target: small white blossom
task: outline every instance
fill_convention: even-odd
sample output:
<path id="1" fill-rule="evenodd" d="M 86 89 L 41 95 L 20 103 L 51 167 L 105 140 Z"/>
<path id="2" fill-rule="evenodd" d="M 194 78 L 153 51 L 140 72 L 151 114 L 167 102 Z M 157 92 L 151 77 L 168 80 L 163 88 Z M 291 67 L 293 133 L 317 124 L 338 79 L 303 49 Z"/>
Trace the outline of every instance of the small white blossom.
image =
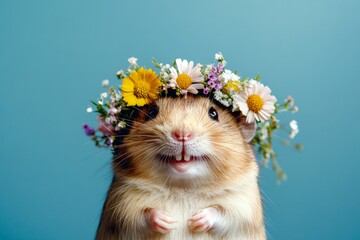
<path id="1" fill-rule="evenodd" d="M 103 105 L 104 101 L 103 103 L 103 99 L 99 99 L 98 102 L 98 104 Z"/>
<path id="2" fill-rule="evenodd" d="M 292 120 L 289 124 L 291 128 L 291 131 L 289 137 L 292 139 L 298 134 L 299 130 L 298 125 L 296 120 Z"/>
<path id="3" fill-rule="evenodd" d="M 241 96 L 240 98 L 239 94 L 234 94 L 232 95 L 233 101 L 233 107 L 232 111 L 234 112 L 240 110 Z"/>
<path id="4" fill-rule="evenodd" d="M 126 122 L 124 121 L 120 121 L 117 125 L 117 127 L 121 128 L 125 128 L 126 126 Z"/>
<path id="5" fill-rule="evenodd" d="M 120 94 L 116 92 L 114 92 L 114 93 L 110 95 L 110 99 L 112 103 L 116 102 L 120 100 L 122 96 L 120 92 Z"/>
<path id="6" fill-rule="evenodd" d="M 268 137 L 268 132 L 267 128 L 269 127 L 269 122 L 264 122 L 260 128 L 260 139 L 263 140 L 267 139 Z"/>
<path id="7" fill-rule="evenodd" d="M 161 78 L 165 80 L 169 80 L 170 79 L 170 75 L 167 73 L 171 66 L 169 64 L 165 64 L 167 65 L 162 66 L 160 72 L 160 74 Z"/>
<path id="8" fill-rule="evenodd" d="M 221 62 L 224 67 L 225 67 L 227 63 L 224 58 L 221 52 L 215 54 L 215 59 L 220 62 Z"/>
<path id="9" fill-rule="evenodd" d="M 133 69 L 129 68 L 127 70 L 128 75 L 130 75 L 133 71 Z"/>
<path id="10" fill-rule="evenodd" d="M 111 115 L 113 115 L 117 113 L 118 113 L 118 109 L 116 109 L 116 108 L 112 106 L 113 107 L 108 108 L 107 112 Z"/>
<path id="11" fill-rule="evenodd" d="M 109 85 L 109 81 L 110 80 L 106 79 L 102 81 L 102 87 L 107 87 Z"/>
<path id="12" fill-rule="evenodd" d="M 218 61 L 223 61 L 224 59 L 224 58 L 221 52 L 215 54 L 215 59 Z"/>
<path id="13" fill-rule="evenodd" d="M 122 78 L 126 77 L 125 76 L 125 74 L 123 70 L 120 70 L 116 73 L 117 77 Z"/>
<path id="14" fill-rule="evenodd" d="M 116 117 L 111 115 L 110 117 L 110 121 L 113 123 L 117 122 L 117 121 Z"/>
<path id="15" fill-rule="evenodd" d="M 228 98 L 228 95 L 223 93 L 220 91 L 215 91 L 214 98 L 215 96 L 215 99 L 225 106 L 228 107 L 231 105 L 231 100 L 232 99 Z"/>
<path id="16" fill-rule="evenodd" d="M 102 100 L 106 98 L 107 98 L 108 94 L 106 92 L 102 92 L 104 93 L 101 93 L 100 98 Z"/>
<path id="17" fill-rule="evenodd" d="M 170 79 L 170 75 L 168 73 L 164 72 L 160 72 L 160 76 L 162 80 L 167 81 L 171 80 Z"/>
<path id="18" fill-rule="evenodd" d="M 248 81 L 248 85 L 255 85 L 259 82 L 253 79 L 251 79 Z"/>
<path id="19" fill-rule="evenodd" d="M 161 72 L 165 72 L 170 69 L 171 66 L 168 64 L 165 65 L 161 67 Z"/>
<path id="20" fill-rule="evenodd" d="M 132 66 L 136 67 L 137 65 L 137 61 L 138 59 L 134 57 L 130 57 L 128 60 L 131 66 Z"/>
<path id="21" fill-rule="evenodd" d="M 205 74 L 208 74 L 213 71 L 212 70 L 213 65 L 212 64 L 208 64 L 207 66 L 206 64 L 205 72 L 204 70 Z"/>
<path id="22" fill-rule="evenodd" d="M 230 70 L 226 70 L 221 74 L 220 74 L 218 79 L 220 79 L 218 80 L 224 83 L 226 83 L 231 80 L 232 81 L 239 81 L 240 79 L 240 77 L 231 71 Z"/>
<path id="23" fill-rule="evenodd" d="M 108 89 L 107 93 L 109 93 L 107 94 L 111 96 L 115 91 L 114 87 L 112 86 L 111 85 Z"/>
<path id="24" fill-rule="evenodd" d="M 294 104 L 294 98 L 293 100 L 292 96 L 288 96 L 287 98 L 287 102 L 288 101 L 290 106 L 293 106 Z"/>
<path id="25" fill-rule="evenodd" d="M 268 136 L 268 132 L 266 128 L 262 128 L 261 131 L 261 138 L 260 136 L 261 140 L 265 140 Z"/>
<path id="26" fill-rule="evenodd" d="M 115 131 L 119 131 L 120 129 L 125 128 L 126 124 L 124 121 L 120 121 L 120 122 L 116 124 L 115 129 Z"/>
<path id="27" fill-rule="evenodd" d="M 167 83 L 169 84 L 165 84 L 165 88 L 168 89 L 168 88 L 175 89 L 176 88 L 176 84 L 174 83 Z"/>
<path id="28" fill-rule="evenodd" d="M 227 107 L 228 107 L 232 104 L 228 101 L 230 100 L 222 99 L 218 101 L 220 102 L 220 103 Z"/>
<path id="29" fill-rule="evenodd" d="M 91 108 L 90 106 L 85 110 L 89 113 L 93 112 L 92 106 Z"/>

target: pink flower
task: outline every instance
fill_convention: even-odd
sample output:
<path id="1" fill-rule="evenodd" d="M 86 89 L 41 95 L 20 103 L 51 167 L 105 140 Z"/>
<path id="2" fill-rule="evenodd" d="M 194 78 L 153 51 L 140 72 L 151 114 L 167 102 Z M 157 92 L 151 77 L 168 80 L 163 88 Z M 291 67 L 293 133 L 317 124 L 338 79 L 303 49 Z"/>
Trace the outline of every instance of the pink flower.
<path id="1" fill-rule="evenodd" d="M 97 118 L 98 122 L 99 120 L 100 125 L 98 126 L 98 130 L 104 134 L 104 135 L 108 137 L 115 136 L 116 134 L 115 128 L 109 123 L 105 123 L 107 122 L 102 118 L 99 115 Z"/>

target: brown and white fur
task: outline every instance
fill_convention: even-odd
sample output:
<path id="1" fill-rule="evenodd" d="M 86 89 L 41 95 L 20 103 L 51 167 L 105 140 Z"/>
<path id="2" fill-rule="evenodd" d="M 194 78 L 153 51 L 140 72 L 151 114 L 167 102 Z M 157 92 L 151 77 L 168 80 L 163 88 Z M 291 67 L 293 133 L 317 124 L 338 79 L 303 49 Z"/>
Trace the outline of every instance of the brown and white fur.
<path id="1" fill-rule="evenodd" d="M 255 126 L 246 124 L 243 117 L 213 103 L 208 97 L 190 97 L 184 98 L 163 98 L 156 100 L 154 104 L 139 111 L 128 134 L 126 134 L 113 160 L 114 177 L 105 202 L 96 238 L 100 240 L 137 239 L 228 239 L 261 240 L 266 239 L 261 198 L 257 181 L 258 167 L 251 147 L 248 143 L 252 138 Z M 214 108 L 218 118 L 214 115 Z"/>

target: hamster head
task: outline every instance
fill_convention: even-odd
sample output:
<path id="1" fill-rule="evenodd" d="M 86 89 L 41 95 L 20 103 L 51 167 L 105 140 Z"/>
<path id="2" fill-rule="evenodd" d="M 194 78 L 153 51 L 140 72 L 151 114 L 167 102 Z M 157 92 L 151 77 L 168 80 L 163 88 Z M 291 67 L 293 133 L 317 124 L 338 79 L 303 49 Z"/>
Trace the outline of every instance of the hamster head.
<path id="1" fill-rule="evenodd" d="M 252 150 L 248 143 L 253 136 L 255 129 L 255 124 L 246 124 L 245 119 L 239 112 L 234 113 L 219 106 L 206 97 L 190 96 L 186 98 L 160 98 L 151 105 L 137 110 L 130 129 L 121 142 L 115 152 L 113 164 L 115 172 L 126 176 L 145 179 L 166 185 L 187 186 L 196 186 L 200 184 L 214 184 L 226 182 L 258 170 Z"/>

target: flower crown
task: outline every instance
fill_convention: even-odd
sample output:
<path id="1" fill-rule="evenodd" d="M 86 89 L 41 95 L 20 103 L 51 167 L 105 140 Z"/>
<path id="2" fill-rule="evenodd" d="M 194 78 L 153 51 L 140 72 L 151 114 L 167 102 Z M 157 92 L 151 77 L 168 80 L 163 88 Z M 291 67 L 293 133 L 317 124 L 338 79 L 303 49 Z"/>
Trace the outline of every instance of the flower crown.
<path id="1" fill-rule="evenodd" d="M 132 57 L 128 59 L 130 64 L 126 71 L 120 70 L 116 75 L 118 79 L 122 80 L 122 84 L 118 88 L 109 85 L 109 80 L 102 80 L 102 86 L 108 90 L 102 93 L 96 102 L 92 102 L 98 115 L 99 124 L 97 131 L 86 124 L 82 125 L 86 135 L 90 137 L 98 147 L 108 147 L 112 149 L 116 148 L 116 137 L 120 131 L 125 130 L 131 125 L 134 109 L 148 105 L 158 98 L 170 95 L 186 98 L 188 94 L 209 96 L 216 101 L 233 112 L 239 111 L 245 116 L 248 123 L 257 122 L 256 135 L 252 141 L 262 158 L 262 163 L 267 166 L 271 159 L 278 180 L 285 179 L 286 175 L 279 166 L 272 144 L 274 130 L 283 129 L 288 131 L 290 140 L 299 132 L 296 120 L 291 121 L 288 130 L 279 124 L 279 120 L 275 117 L 279 113 L 289 111 L 294 113 L 299 110 L 294 104 L 294 100 L 290 96 L 281 103 L 277 103 L 277 99 L 272 95 L 270 88 L 261 84 L 259 74 L 254 78 L 241 78 L 236 72 L 226 69 L 227 63 L 221 53 L 215 54 L 216 64 L 209 64 L 204 66 L 200 64 L 194 65 L 194 62 L 180 59 L 176 59 L 171 65 L 159 63 L 153 58 L 153 65 L 160 70 L 158 74 L 151 69 L 147 69 L 138 65 L 137 58 Z M 295 149 L 301 150 L 303 145 L 295 144 Z M 86 112 L 94 112 L 93 108 L 89 106 Z M 289 140 L 283 140 L 284 145 L 289 145 Z"/>

